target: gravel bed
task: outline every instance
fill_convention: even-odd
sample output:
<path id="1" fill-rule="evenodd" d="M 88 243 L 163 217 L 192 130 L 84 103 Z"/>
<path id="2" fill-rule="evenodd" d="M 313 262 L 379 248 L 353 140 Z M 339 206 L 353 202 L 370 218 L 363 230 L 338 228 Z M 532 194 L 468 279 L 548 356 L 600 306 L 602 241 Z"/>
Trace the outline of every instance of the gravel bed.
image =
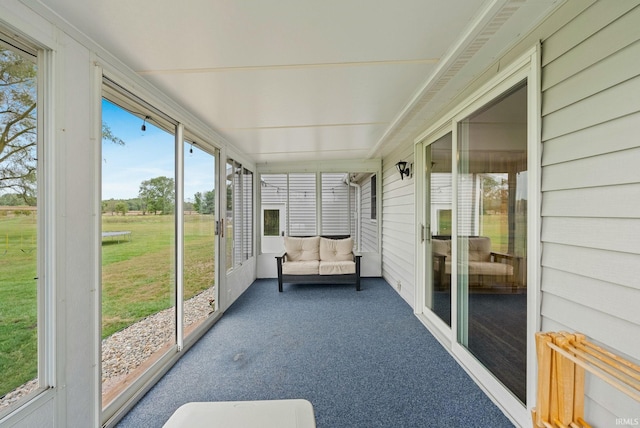
<path id="1" fill-rule="evenodd" d="M 152 315 L 110 336 L 102 341 L 102 393 L 106 391 L 138 367 L 152 355 L 173 339 L 175 314 L 173 307 Z M 211 313 L 212 309 L 210 302 L 214 300 L 214 291 L 213 287 L 186 301 L 184 307 L 185 318 L 183 327 L 187 327 L 204 319 Z M 37 389 L 39 385 L 36 378 L 0 398 L 0 412 Z"/>

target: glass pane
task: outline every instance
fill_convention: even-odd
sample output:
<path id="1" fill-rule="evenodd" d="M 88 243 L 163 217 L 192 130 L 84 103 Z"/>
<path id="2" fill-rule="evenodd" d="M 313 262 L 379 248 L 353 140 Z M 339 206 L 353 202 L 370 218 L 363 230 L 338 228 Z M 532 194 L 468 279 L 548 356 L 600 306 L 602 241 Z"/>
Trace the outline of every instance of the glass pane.
<path id="1" fill-rule="evenodd" d="M 5 48 L 0 43 L 0 67 L 3 71 L 0 87 L 0 397 L 0 415 L 38 387 L 38 290 L 37 283 L 38 235 L 37 182 L 36 178 L 37 160 L 37 130 L 36 126 L 37 72 L 34 57 Z"/>
<path id="2" fill-rule="evenodd" d="M 352 184 L 356 193 L 355 202 L 356 217 L 358 221 L 356 228 L 356 241 L 359 242 L 359 250 L 362 252 L 378 252 L 378 226 L 376 218 L 377 216 L 376 203 L 376 188 L 377 182 L 375 173 L 367 172 L 366 173 L 352 174 Z"/>
<path id="3" fill-rule="evenodd" d="M 287 174 L 261 174 L 260 179 L 261 208 L 263 212 L 262 216 L 261 233 L 261 247 L 262 253 L 279 253 L 285 250 L 282 236 L 286 233 L 286 222 L 285 218 L 288 199 Z"/>
<path id="4" fill-rule="evenodd" d="M 279 220 L 280 214 L 280 210 L 268 209 L 263 210 L 264 216 L 264 236 L 279 236 L 280 226 Z"/>
<path id="5" fill-rule="evenodd" d="M 102 348 L 102 382 L 103 406 L 107 406 L 114 398 L 175 343 L 175 175 L 175 136 L 154 125 L 153 118 L 145 121 L 145 130 L 141 130 L 142 118 L 104 99 L 102 105 L 104 127 L 111 132 L 103 132 L 102 147 Z"/>
<path id="6" fill-rule="evenodd" d="M 459 341 L 524 403 L 526 398 L 526 277 L 523 273 L 526 264 L 527 208 L 527 87 L 523 84 L 460 123 L 459 133 L 458 226 L 458 258 L 459 314 L 460 320 Z"/>
<path id="7" fill-rule="evenodd" d="M 295 174 L 289 174 L 289 236 L 314 236 L 317 234 L 316 221 L 316 175 L 313 173 L 299 173 Z"/>
<path id="8" fill-rule="evenodd" d="M 453 197 L 452 188 L 452 134 L 450 133 L 426 147 L 425 159 L 427 192 L 426 207 L 428 229 L 426 232 L 432 234 L 427 239 L 427 257 L 426 264 L 428 268 L 427 289 L 425 293 L 425 307 L 431 310 L 447 324 L 451 326 L 451 217 Z"/>
<path id="9" fill-rule="evenodd" d="M 242 178 L 243 188 L 243 238 L 242 255 L 243 261 L 248 259 L 253 256 L 253 172 L 243 168 L 243 174 Z"/>
<path id="10" fill-rule="evenodd" d="M 233 267 L 239 267 L 243 260 L 242 254 L 243 240 L 243 224 L 242 220 L 243 216 L 243 205 L 244 201 L 243 196 L 243 187 L 242 183 L 243 179 L 242 168 L 237 162 L 234 162 L 233 189 L 233 226 Z"/>
<path id="11" fill-rule="evenodd" d="M 349 202 L 349 182 L 347 173 L 321 173 L 322 197 L 322 225 L 321 230 L 323 235 L 350 235 L 350 228 L 349 221 L 350 217 Z"/>
<path id="12" fill-rule="evenodd" d="M 234 188 L 235 180 L 234 181 L 235 172 L 234 161 L 228 158 L 226 165 L 226 196 L 225 231 L 224 231 L 226 238 L 225 242 L 226 262 L 226 268 L 227 272 L 231 271 L 234 266 L 234 206 L 235 194 L 236 192 Z"/>
<path id="13" fill-rule="evenodd" d="M 216 309 L 217 301 L 217 291 L 215 285 L 215 243 L 216 195 L 215 185 L 216 169 L 216 161 L 215 156 L 185 141 L 184 174 L 184 290 L 184 331 L 186 337 Z"/>

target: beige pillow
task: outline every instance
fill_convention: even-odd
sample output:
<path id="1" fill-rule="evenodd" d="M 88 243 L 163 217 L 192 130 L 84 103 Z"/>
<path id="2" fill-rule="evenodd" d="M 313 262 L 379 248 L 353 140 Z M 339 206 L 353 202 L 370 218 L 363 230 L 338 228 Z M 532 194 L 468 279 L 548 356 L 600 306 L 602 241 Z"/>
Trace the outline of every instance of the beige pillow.
<path id="1" fill-rule="evenodd" d="M 287 260 L 294 261 L 302 261 L 319 260 L 319 245 L 320 237 L 316 236 L 317 237 L 307 237 L 303 238 L 295 237 L 285 237 L 284 240 L 285 250 L 287 254 Z"/>
<path id="2" fill-rule="evenodd" d="M 320 260 L 329 261 L 353 261 L 353 239 L 351 238 L 341 239 L 337 240 L 325 238 L 320 238 Z"/>
<path id="3" fill-rule="evenodd" d="M 491 246 L 491 242 L 490 238 L 486 237 L 471 237 L 468 239 L 469 261 L 481 261 L 486 262 L 490 261 Z"/>

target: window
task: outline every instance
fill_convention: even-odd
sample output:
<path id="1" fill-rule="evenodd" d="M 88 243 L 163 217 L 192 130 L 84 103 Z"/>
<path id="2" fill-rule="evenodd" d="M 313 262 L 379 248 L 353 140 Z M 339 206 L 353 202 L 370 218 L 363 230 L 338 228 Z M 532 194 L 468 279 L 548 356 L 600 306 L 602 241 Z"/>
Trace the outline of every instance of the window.
<path id="1" fill-rule="evenodd" d="M 312 236 L 317 234 L 328 235 L 344 235 L 353 237 L 357 250 L 364 252 L 378 252 L 378 224 L 370 220 L 371 206 L 376 204 L 372 197 L 372 183 L 375 190 L 375 173 L 371 172 L 352 173 L 348 172 L 322 172 L 318 173 L 264 173 L 260 175 L 262 222 L 262 253 L 276 253 L 283 249 L 283 240 L 278 236 Z"/>
<path id="2" fill-rule="evenodd" d="M 12 40 L 0 40 L 0 279 L 0 367 L 0 416 L 16 407 L 44 383 L 37 367 L 44 357 L 44 350 L 39 347 L 40 339 L 43 335 L 43 321 L 39 316 L 38 301 L 42 285 L 39 280 L 38 260 L 42 245 L 41 238 L 38 233 L 42 200 L 39 192 L 41 177 L 38 172 L 42 163 L 41 149 L 38 136 L 38 72 L 36 50 Z"/>
<path id="3" fill-rule="evenodd" d="M 323 235 L 351 235 L 350 218 L 350 197 L 349 190 L 350 186 L 347 173 L 321 173 L 322 191 L 322 197 L 321 202 L 322 210 L 322 222 L 321 229 Z"/>
<path id="4" fill-rule="evenodd" d="M 295 174 L 289 174 L 289 236 L 313 236 L 317 234 L 316 192 L 316 173 L 297 173 Z"/>
<path id="5" fill-rule="evenodd" d="M 271 209 L 263 209 L 264 232 L 264 236 L 279 236 L 280 226 L 281 228 L 280 221 L 279 210 Z"/>
<path id="6" fill-rule="evenodd" d="M 122 392 L 142 375 L 146 369 L 176 343 L 176 296 L 175 145 L 175 125 L 167 122 L 146 106 L 120 97 L 107 91 L 102 103 L 103 136 L 102 143 L 102 246 L 102 387 L 103 407 L 107 406 Z M 129 358 L 122 358 L 124 348 Z M 140 330 L 149 332 L 143 335 L 137 334 Z M 153 328 L 145 325 L 152 322 Z"/>
<path id="7" fill-rule="evenodd" d="M 185 141 L 184 146 L 184 203 L 183 207 L 184 215 L 184 274 L 183 287 L 185 336 L 192 332 L 200 324 L 217 308 L 216 267 L 216 241 L 215 230 L 217 209 L 216 194 L 216 155 L 202 149 L 196 144 Z"/>
<path id="8" fill-rule="evenodd" d="M 371 194 L 370 202 L 371 200 L 370 213 L 371 213 L 370 218 L 372 220 L 377 220 L 377 176 L 372 174 L 370 181 L 370 196 Z"/>
<path id="9" fill-rule="evenodd" d="M 253 256 L 253 173 L 245 168 L 243 168 L 242 183 L 243 205 L 243 225 L 242 232 L 243 236 L 242 241 L 242 260 L 245 261 Z"/>
<path id="10" fill-rule="evenodd" d="M 253 173 L 234 160 L 228 158 L 226 174 L 227 198 L 227 215 L 226 236 L 227 272 L 231 271 L 253 256 Z"/>

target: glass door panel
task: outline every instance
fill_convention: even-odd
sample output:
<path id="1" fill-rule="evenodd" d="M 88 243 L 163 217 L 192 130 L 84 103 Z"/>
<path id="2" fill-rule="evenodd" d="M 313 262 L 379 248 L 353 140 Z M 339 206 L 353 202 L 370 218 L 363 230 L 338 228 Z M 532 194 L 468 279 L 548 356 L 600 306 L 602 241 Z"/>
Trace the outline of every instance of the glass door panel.
<path id="1" fill-rule="evenodd" d="M 102 335 L 102 403 L 105 407 L 176 343 L 175 306 L 175 136 L 155 124 L 149 117 L 135 115 L 126 109 L 103 98 L 102 106 L 103 132 L 102 147 Z"/>
<path id="2" fill-rule="evenodd" d="M 184 146 L 184 278 L 183 298 L 184 302 L 184 334 L 187 338 L 190 333 L 217 309 L 216 264 L 216 221 L 217 215 L 216 176 L 216 155 L 203 150 L 190 142 L 185 141 Z"/>
<path id="3" fill-rule="evenodd" d="M 458 340 L 522 402 L 526 403 L 526 277 L 522 274 L 526 263 L 527 213 L 527 86 L 522 84 L 459 123 L 458 149 L 459 155 L 457 190 L 458 316 Z"/>
<path id="4" fill-rule="evenodd" d="M 425 226 L 426 251 L 425 270 L 426 276 L 425 307 L 434 313 L 451 327 L 451 236 L 452 232 L 451 223 L 451 218 L 453 198 L 452 187 L 452 134 L 448 133 L 425 148 L 425 169 L 426 173 L 425 200 Z"/>

